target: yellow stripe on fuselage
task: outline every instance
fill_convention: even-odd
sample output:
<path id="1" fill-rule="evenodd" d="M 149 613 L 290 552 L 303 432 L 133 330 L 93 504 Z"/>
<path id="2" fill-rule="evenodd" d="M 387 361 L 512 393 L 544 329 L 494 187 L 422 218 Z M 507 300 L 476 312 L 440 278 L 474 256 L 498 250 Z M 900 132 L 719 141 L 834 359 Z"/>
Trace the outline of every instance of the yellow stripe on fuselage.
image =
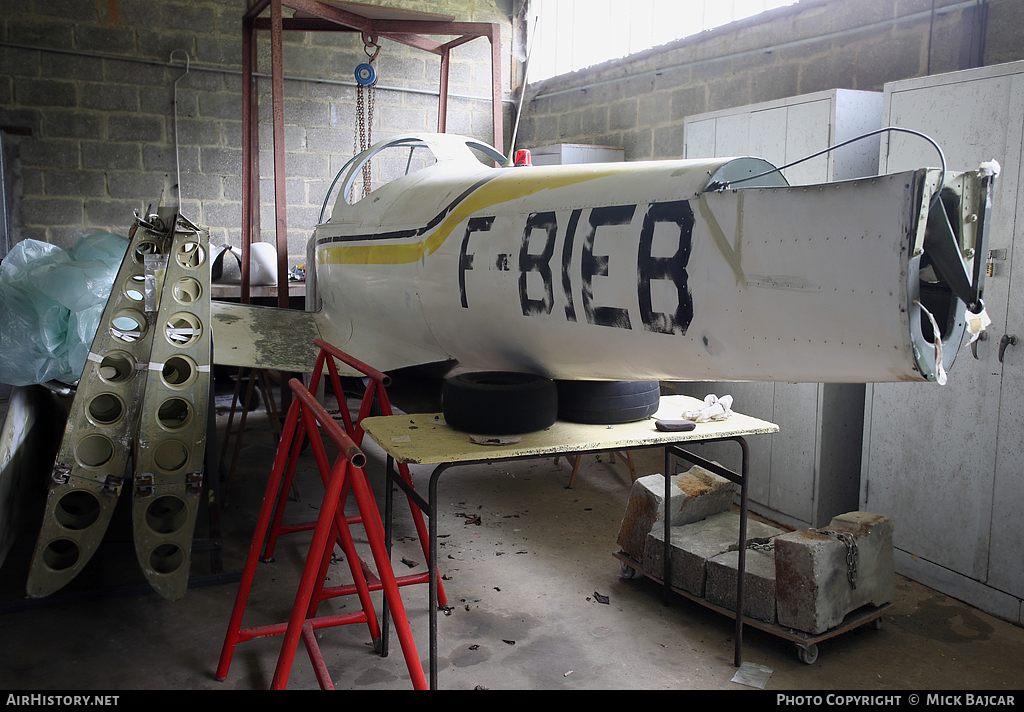
<path id="1" fill-rule="evenodd" d="M 318 253 L 318 264 L 411 264 L 435 252 L 447 239 L 458 224 L 474 214 L 492 206 L 522 198 L 542 191 L 559 188 L 636 169 L 636 165 L 625 163 L 612 166 L 603 165 L 599 168 L 586 167 L 578 170 L 550 172 L 543 169 L 519 168 L 511 170 L 486 183 L 460 203 L 429 235 L 419 241 L 399 244 L 376 244 L 334 245 L 320 249 Z"/>

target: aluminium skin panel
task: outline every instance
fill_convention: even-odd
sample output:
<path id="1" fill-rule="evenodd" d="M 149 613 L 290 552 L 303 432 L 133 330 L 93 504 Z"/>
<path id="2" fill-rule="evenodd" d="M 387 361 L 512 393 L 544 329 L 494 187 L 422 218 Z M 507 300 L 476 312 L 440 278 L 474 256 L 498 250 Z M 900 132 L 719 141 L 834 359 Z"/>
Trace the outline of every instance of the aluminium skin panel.
<path id="1" fill-rule="evenodd" d="M 734 383 L 678 384 L 679 391 L 702 397 L 708 393 L 731 394 L 745 411 L 783 424 L 779 433 L 751 444 L 751 460 L 760 476 L 752 478 L 750 494 L 753 503 L 769 508 L 771 516 L 794 526 L 826 525 L 833 515 L 856 507 L 864 386 L 860 384 Z M 881 93 L 833 90 L 700 115 L 686 119 L 686 156 L 758 155 L 779 166 L 880 127 Z M 876 174 L 878 137 L 873 137 L 786 169 L 785 173 L 791 184 L 817 183 Z M 725 462 L 737 459 L 731 448 L 709 444 L 708 451 Z"/>

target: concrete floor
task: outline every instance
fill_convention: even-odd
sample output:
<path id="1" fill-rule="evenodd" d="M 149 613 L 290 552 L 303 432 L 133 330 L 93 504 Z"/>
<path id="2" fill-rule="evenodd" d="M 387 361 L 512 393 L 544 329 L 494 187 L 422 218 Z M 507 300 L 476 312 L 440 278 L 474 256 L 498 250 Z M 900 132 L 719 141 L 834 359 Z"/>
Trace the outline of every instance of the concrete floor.
<path id="1" fill-rule="evenodd" d="M 550 459 L 452 470 L 441 479 L 440 552 L 451 614 L 440 616 L 439 686 L 443 689 L 753 689 L 733 680 L 734 621 L 676 595 L 665 607 L 660 587 L 646 578 L 621 579 L 614 542 L 631 483 L 625 463 L 587 456 L 573 489 L 566 489 L 571 465 Z M 57 690 L 268 689 L 282 641 L 279 636 L 239 644 L 227 680 L 218 682 L 214 674 L 238 586 L 234 581 L 192 588 L 181 601 L 171 603 L 147 591 L 125 531 L 112 524 L 109 540 L 83 573 L 63 591 L 39 602 L 24 600 L 24 584 L 39 517 L 27 525 L 0 572 L 0 690 Z M 1024 631 L 898 575 L 894 604 L 878 629 L 864 627 L 820 643 L 818 660 L 812 666 L 799 661 L 793 643 L 749 627 L 744 630 L 744 661 L 771 668 L 766 691 L 984 690 L 1002 693 L 1021 688 Z M 252 413 L 236 475 L 222 513 L 224 571 L 240 572 L 277 442 L 261 409 Z M 364 624 L 321 630 L 318 641 L 337 689 L 363 690 L 410 689 L 409 673 L 394 634 L 390 657 L 374 655 Z M 298 533 L 281 540 L 274 562 L 259 566 L 244 626 L 286 622 L 309 537 Z M 403 499 L 395 529 L 395 566 L 397 575 L 426 570 Z M 289 503 L 286 516 L 296 522 L 313 516 L 323 494 L 311 458 L 298 483 L 298 499 Z M 426 670 L 427 645 L 426 585 L 402 588 L 419 655 Z M 289 689 L 314 689 L 318 685 L 301 644 L 289 682 Z M 384 455 L 372 442 L 365 443 L 370 475 L 379 494 Z M 354 596 L 325 603 L 320 612 L 356 610 Z M 345 561 L 331 565 L 331 582 L 350 581 Z M 193 575 L 211 573 L 207 554 L 193 556 Z M 425 492 L 429 468 L 413 468 L 418 490 Z M 217 420 L 222 436 L 227 419 L 222 411 Z M 354 529 L 359 545 L 365 549 L 360 528 Z M 410 569 L 401 558 L 421 563 Z"/>

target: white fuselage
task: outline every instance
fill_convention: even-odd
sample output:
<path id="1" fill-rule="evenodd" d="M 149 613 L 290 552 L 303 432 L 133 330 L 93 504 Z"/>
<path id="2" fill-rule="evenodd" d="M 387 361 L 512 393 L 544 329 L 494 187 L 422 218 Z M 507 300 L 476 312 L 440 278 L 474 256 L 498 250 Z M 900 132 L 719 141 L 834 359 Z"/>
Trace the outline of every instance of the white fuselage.
<path id="1" fill-rule="evenodd" d="M 711 178 L 743 169 L 748 175 L 768 165 L 757 159 L 708 160 L 504 168 L 446 160 L 391 182 L 351 206 L 340 198 L 330 221 L 317 227 L 314 237 L 317 291 L 336 346 L 382 370 L 452 359 L 464 370 L 522 370 L 555 378 L 843 382 L 934 379 L 935 362 L 919 332 L 914 255 L 935 176 L 924 171 L 811 187 L 752 187 L 706 192 Z"/>

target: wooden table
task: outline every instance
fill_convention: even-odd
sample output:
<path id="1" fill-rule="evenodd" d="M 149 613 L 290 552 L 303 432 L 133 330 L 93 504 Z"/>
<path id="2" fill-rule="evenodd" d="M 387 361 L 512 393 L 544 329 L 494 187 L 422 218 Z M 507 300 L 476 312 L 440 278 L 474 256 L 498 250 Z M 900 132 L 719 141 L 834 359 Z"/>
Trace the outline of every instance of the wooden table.
<path id="1" fill-rule="evenodd" d="M 385 513 L 386 536 L 390 547 L 392 508 L 392 483 L 400 487 L 429 518 L 429 616 L 430 688 L 437 688 L 437 576 L 438 572 L 436 530 L 437 485 L 440 475 L 452 467 L 533 458 L 651 447 L 665 447 L 665 473 L 672 473 L 672 457 L 678 457 L 699 465 L 738 484 L 740 488 L 740 543 L 746 540 L 748 453 L 745 436 L 778 432 L 779 428 L 773 423 L 736 413 L 727 420 L 698 424 L 694 430 L 685 432 L 662 432 L 655 428 L 655 419 L 680 419 L 683 411 L 700 409 L 704 402 L 685 396 L 662 396 L 659 409 L 654 416 L 637 422 L 613 425 L 588 425 L 558 421 L 546 430 L 522 435 L 518 441 L 502 444 L 478 444 L 466 433 L 454 430 L 445 423 L 441 414 L 394 415 L 364 418 L 362 428 L 387 454 L 387 479 Z M 742 448 L 742 468 L 739 474 L 682 449 L 686 443 L 733 439 Z M 396 471 L 395 462 L 407 464 L 435 465 L 429 481 L 427 500 L 403 481 Z M 735 666 L 741 666 L 743 591 L 745 547 L 739 546 L 735 651 Z M 664 575 L 666 604 L 670 595 L 670 478 L 665 476 L 665 538 Z M 384 635 L 388 629 L 385 608 Z"/>

